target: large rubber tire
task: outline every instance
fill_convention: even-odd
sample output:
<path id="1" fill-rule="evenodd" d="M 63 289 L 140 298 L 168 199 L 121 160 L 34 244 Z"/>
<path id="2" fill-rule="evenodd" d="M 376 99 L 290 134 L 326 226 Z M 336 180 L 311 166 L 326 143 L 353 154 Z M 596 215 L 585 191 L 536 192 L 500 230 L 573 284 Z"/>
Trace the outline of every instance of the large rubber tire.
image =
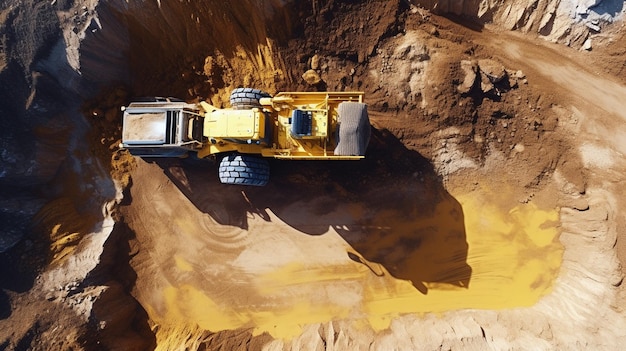
<path id="1" fill-rule="evenodd" d="M 259 107 L 261 107 L 259 100 L 266 97 L 271 97 L 271 95 L 258 89 L 248 88 L 237 88 L 232 91 L 230 97 L 230 103 L 232 108 L 236 110 L 249 109 Z"/>
<path id="2" fill-rule="evenodd" d="M 253 156 L 237 154 L 233 154 L 224 157 L 220 162 L 219 171 L 219 176 L 221 183 L 226 184 L 257 186 L 265 186 L 269 180 L 269 164 L 266 160 Z"/>

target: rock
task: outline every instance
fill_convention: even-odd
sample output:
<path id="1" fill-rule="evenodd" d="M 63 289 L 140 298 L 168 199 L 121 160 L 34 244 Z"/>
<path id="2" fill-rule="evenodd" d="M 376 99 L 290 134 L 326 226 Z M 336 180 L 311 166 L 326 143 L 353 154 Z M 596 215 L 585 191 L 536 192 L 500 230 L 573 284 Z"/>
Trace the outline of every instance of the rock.
<path id="1" fill-rule="evenodd" d="M 457 90 L 461 93 L 468 93 L 474 85 L 476 80 L 478 68 L 477 64 L 475 62 L 467 60 L 463 60 L 460 64 L 463 71 L 464 71 L 465 75 L 463 82 L 458 87 L 457 85 Z"/>
<path id="2" fill-rule="evenodd" d="M 592 45 L 591 38 L 587 38 L 589 39 L 586 39 L 582 47 L 582 49 L 586 50 L 587 51 L 591 51 L 592 49 Z"/>
<path id="3" fill-rule="evenodd" d="M 96 117 L 100 117 L 104 116 L 104 111 L 102 109 L 98 108 L 94 108 L 92 111 L 92 116 Z"/>
<path id="4" fill-rule="evenodd" d="M 315 70 L 311 69 L 303 73 L 302 78 L 310 85 L 316 85 L 320 83 L 322 81 L 320 76 L 319 75 Z"/>
<path id="5" fill-rule="evenodd" d="M 509 87 L 514 89 L 518 87 L 519 86 L 519 82 L 523 80 L 525 78 L 525 74 L 520 70 L 516 70 L 518 71 L 507 71 L 507 74 L 509 83 Z"/>
<path id="6" fill-rule="evenodd" d="M 584 24 L 590 29 L 594 31 L 599 33 L 601 31 L 601 27 L 598 25 L 591 22 L 588 22 Z"/>
<path id="7" fill-rule="evenodd" d="M 320 64 L 320 60 L 319 55 L 315 54 L 311 59 L 311 63 L 310 65 L 311 69 L 315 70 L 319 69 Z"/>
<path id="8" fill-rule="evenodd" d="M 493 84 L 490 80 L 488 76 L 482 72 L 481 73 L 481 90 L 485 93 L 486 93 L 494 89 L 494 85 Z"/>
<path id="9" fill-rule="evenodd" d="M 578 6 L 576 10 L 576 15 L 588 15 L 589 11 L 587 7 L 583 6 Z"/>
<path id="10" fill-rule="evenodd" d="M 498 62 L 494 60 L 488 59 L 478 60 L 478 66 L 481 72 L 488 78 L 491 83 L 497 83 L 503 80 L 507 75 L 506 71 L 503 65 Z"/>

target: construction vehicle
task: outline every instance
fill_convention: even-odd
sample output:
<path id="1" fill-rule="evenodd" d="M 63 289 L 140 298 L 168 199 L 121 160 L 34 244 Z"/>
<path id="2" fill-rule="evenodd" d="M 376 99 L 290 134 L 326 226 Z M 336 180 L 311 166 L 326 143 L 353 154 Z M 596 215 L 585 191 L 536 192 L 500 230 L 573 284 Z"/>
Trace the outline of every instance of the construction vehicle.
<path id="1" fill-rule="evenodd" d="M 362 92 L 284 92 L 271 96 L 258 89 L 237 88 L 230 95 L 231 108 L 220 109 L 205 102 L 194 104 L 171 98 L 157 98 L 150 102 L 133 102 L 123 109 L 123 124 L 121 148 L 129 150 L 132 155 L 143 157 L 192 157 L 220 159 L 219 178 L 222 183 L 261 186 L 266 185 L 269 179 L 269 164 L 266 158 L 298 160 L 357 160 L 363 158 L 370 138 L 371 128 Z"/>

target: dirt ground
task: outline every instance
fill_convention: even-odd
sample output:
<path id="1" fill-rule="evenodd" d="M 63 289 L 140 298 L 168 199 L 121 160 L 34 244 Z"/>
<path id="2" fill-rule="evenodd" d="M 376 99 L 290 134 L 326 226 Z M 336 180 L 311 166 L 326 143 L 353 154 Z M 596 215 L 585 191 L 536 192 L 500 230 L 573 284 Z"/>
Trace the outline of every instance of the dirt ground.
<path id="1" fill-rule="evenodd" d="M 193 4 L 146 3 L 145 8 L 114 3 L 57 4 L 61 23 L 80 26 L 72 12 L 84 10 L 88 35 L 79 39 L 65 33 L 64 42 L 82 42 L 81 75 L 97 82 L 108 72 L 111 76 L 95 96 L 68 98 L 83 101 L 80 110 L 91 128 L 75 138 L 90 150 L 65 157 L 69 166 L 46 184 L 62 184 L 43 198 L 33 233 L 0 257 L 0 349 L 18 350 L 113 349 L 204 350 L 573 349 L 617 349 L 626 342 L 622 266 L 626 261 L 623 176 L 626 148 L 626 58 L 622 57 L 626 41 L 618 24 L 595 38 L 593 50 L 582 50 L 462 17 L 441 17 L 403 1 L 312 1 L 259 4 L 252 1 L 240 4 L 209 2 Z M 214 163 L 188 159 L 139 159 L 117 150 L 121 124 L 117 109 L 134 96 L 167 95 L 226 106 L 231 88 L 250 85 L 270 92 L 308 90 L 364 90 L 374 131 L 365 160 L 354 162 L 271 161 L 272 181 L 263 189 L 220 185 Z M 94 49 L 111 43 L 133 49 L 127 56 Z M 312 68 L 321 82 L 310 86 L 301 76 Z M 156 14 L 165 21 L 148 21 L 146 13 Z M 73 173 L 72 162 L 88 165 Z M 127 58 L 126 69 L 116 65 Z"/>
<path id="2" fill-rule="evenodd" d="M 418 29 L 385 41 L 378 50 L 391 52 L 388 67 L 391 83 L 405 75 L 403 57 L 392 56 L 402 46 L 407 37 L 445 50 L 441 58 L 430 52 L 434 67 L 423 67 L 435 81 L 429 85 L 448 92 L 423 93 L 421 109 L 405 95 L 394 98 L 389 93 L 400 89 L 392 84 L 370 95 L 374 125 L 381 131 L 374 140 L 366 161 L 359 165 L 273 165 L 273 182 L 265 189 L 222 189 L 209 170 L 170 160 L 151 164 L 139 161 L 133 173 L 132 204 L 121 210 L 141 245 L 131 264 L 149 275 L 137 279 L 135 295 L 154 320 L 176 322 L 157 336 L 157 345 L 183 344 L 175 331 L 184 324 L 204 330 L 247 328 L 254 335 L 275 337 L 272 348 L 313 348 L 317 344 L 377 345 L 381 331 L 390 330 L 401 345 L 393 324 L 403 315 L 466 309 L 482 309 L 473 313 L 474 329 L 469 334 L 470 342 L 458 344 L 458 334 L 446 335 L 441 345 L 485 347 L 499 345 L 492 323 L 480 321 L 486 310 L 499 310 L 498 319 L 516 319 L 508 309 L 544 303 L 544 309 L 562 309 L 570 298 L 562 295 L 569 285 L 565 271 L 570 254 L 580 257 L 591 248 L 566 242 L 566 231 L 615 232 L 615 228 L 595 227 L 607 215 L 620 227 L 624 219 L 610 214 L 619 205 L 619 189 L 606 186 L 607 174 L 599 185 L 591 174 L 613 166 L 621 147 L 619 139 L 587 128 L 623 118 L 619 89 L 594 73 L 586 73 L 584 52 L 565 58 L 553 45 L 530 42 L 526 37 L 486 28 L 477 33 L 443 19 L 432 20 L 439 36 L 430 38 Z M 462 78 L 452 64 L 464 59 L 469 47 L 473 47 L 473 57 L 494 59 L 513 71 L 522 70 L 528 82 L 504 93 L 499 102 L 475 96 L 448 96 Z M 537 307 L 515 312 L 528 318 L 522 325 L 541 322 L 551 337 L 535 336 L 535 344 L 569 348 L 578 343 L 602 344 L 602 334 L 591 333 L 577 339 L 564 329 L 558 316 L 549 317 Z M 613 295 L 622 278 L 613 253 L 595 274 L 601 274 Z M 502 337 L 514 348 L 524 345 L 522 334 L 510 330 Z M 474 119 L 459 117 L 468 113 L 448 108 L 466 103 Z M 438 323 L 457 328 L 452 312 Z M 427 117 L 407 124 L 417 109 Z M 464 43 L 451 44 L 448 36 L 463 36 Z M 406 27 L 426 25 L 407 18 Z M 368 330 L 366 338 L 351 328 Z M 315 337 L 306 332 L 311 328 L 320 329 Z M 621 331 L 612 329 L 618 343 Z M 342 81 L 329 75 L 325 81 Z M 619 302 L 614 296 L 607 308 Z M 611 127 L 620 135 L 618 122 Z M 577 131 L 577 141 L 567 135 Z M 336 334 L 329 339 L 327 328 Z"/>

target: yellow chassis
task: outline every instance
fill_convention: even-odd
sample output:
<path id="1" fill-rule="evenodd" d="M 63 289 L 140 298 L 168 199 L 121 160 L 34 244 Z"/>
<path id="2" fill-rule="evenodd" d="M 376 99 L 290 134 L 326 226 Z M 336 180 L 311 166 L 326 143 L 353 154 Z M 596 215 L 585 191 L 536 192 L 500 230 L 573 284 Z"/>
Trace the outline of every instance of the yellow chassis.
<path id="1" fill-rule="evenodd" d="M 338 119 L 337 109 L 340 102 L 363 102 L 363 92 L 282 92 L 273 97 L 259 99 L 262 107 L 249 110 L 219 109 L 205 102 L 200 103 L 205 115 L 204 136 L 210 141 L 199 146 L 198 157 L 202 158 L 219 153 L 234 152 L 253 154 L 281 159 L 324 160 L 354 160 L 363 158 L 363 156 L 344 156 L 334 155 L 333 151 L 336 145 L 336 135 Z M 297 110 L 310 112 L 312 119 L 312 131 L 310 135 L 295 137 L 290 132 L 292 111 Z M 249 143 L 240 142 L 247 138 Z"/>

